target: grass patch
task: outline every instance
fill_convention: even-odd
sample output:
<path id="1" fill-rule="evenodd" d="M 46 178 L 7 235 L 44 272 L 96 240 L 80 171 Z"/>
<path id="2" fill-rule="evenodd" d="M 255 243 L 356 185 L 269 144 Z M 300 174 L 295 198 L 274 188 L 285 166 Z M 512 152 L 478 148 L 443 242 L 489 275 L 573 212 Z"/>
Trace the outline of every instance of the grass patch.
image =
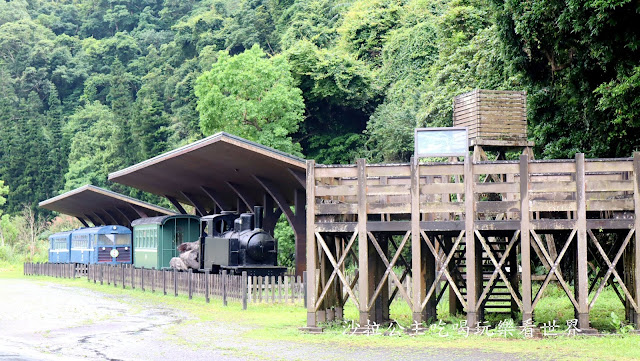
<path id="1" fill-rule="evenodd" d="M 502 352 L 540 359 L 567 360 L 640 360 L 640 335 L 615 335 L 604 337 L 565 337 L 525 340 L 517 337 L 506 339 L 501 337 L 473 336 L 465 337 L 458 335 L 454 325 L 462 320 L 462 316 L 449 316 L 446 300 L 439 305 L 438 313 L 446 324 L 442 331 L 450 335 L 445 338 L 439 336 L 437 331 L 417 336 L 402 334 L 395 336 L 356 336 L 345 334 L 344 324 L 327 324 L 324 334 L 314 335 L 301 333 L 298 328 L 304 326 L 306 321 L 306 308 L 287 304 L 250 304 L 248 310 L 243 311 L 239 302 L 230 302 L 226 308 L 219 299 L 212 299 L 209 305 L 201 296 L 189 301 L 186 295 L 175 297 L 171 295 L 163 296 L 162 291 L 153 293 L 147 291 L 96 284 L 82 279 L 71 280 L 46 277 L 24 277 L 31 282 L 54 282 L 67 286 L 80 287 L 115 296 L 125 295 L 137 305 L 148 303 L 181 310 L 192 317 L 185 323 L 197 328 L 199 323 L 220 322 L 240 326 L 243 338 L 268 341 L 285 341 L 297 343 L 316 343 L 345 348 L 358 347 L 366 348 L 370 347 L 395 349 L 406 348 L 417 350 L 427 348 L 448 348 L 453 350 Z M 536 310 L 535 321 L 539 323 L 555 319 L 562 325 L 568 319 L 573 318 L 573 310 L 563 291 L 554 285 L 550 285 Z M 600 297 L 591 315 L 593 326 L 611 329 L 611 311 L 623 317 L 624 310 L 614 293 L 608 289 Z M 411 327 L 410 311 L 407 305 L 401 302 L 393 302 L 390 312 L 391 317 L 405 327 Z M 22 269 L 0 270 L 0 278 L 11 278 L 22 277 Z M 358 312 L 350 301 L 344 309 L 345 319 L 357 319 Z M 169 339 L 176 342 L 179 337 L 177 330 L 171 328 L 166 332 Z M 188 345 L 197 349 L 206 345 Z"/>

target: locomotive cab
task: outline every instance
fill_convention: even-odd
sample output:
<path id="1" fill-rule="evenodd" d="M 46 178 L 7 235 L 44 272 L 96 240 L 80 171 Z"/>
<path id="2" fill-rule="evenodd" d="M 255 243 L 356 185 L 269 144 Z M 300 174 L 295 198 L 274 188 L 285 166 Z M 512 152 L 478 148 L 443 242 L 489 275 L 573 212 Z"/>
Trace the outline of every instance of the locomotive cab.
<path id="1" fill-rule="evenodd" d="M 246 213 L 239 215 L 227 212 L 216 215 L 201 217 L 201 228 L 203 232 L 201 238 L 200 269 L 211 269 L 215 274 L 221 270 L 227 270 L 236 274 L 240 274 L 245 271 L 252 276 L 281 276 L 286 271 L 286 267 L 277 267 L 277 244 L 275 239 L 268 233 L 262 229 L 262 207 L 254 207 L 254 213 Z"/>

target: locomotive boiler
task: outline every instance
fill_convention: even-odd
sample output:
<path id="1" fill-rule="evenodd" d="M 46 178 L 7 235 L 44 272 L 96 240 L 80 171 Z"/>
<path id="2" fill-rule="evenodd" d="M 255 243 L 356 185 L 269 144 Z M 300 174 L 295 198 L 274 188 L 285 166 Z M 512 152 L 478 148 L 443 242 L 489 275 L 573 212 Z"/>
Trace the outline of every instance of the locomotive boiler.
<path id="1" fill-rule="evenodd" d="M 224 269 L 235 274 L 240 274 L 245 271 L 252 276 L 281 276 L 286 271 L 286 267 L 277 267 L 277 241 L 268 233 L 262 229 L 262 207 L 256 206 L 253 213 L 244 213 L 240 215 L 230 212 L 225 212 L 221 214 L 205 216 L 200 219 L 202 234 L 200 240 L 200 269 L 210 269 L 214 274 Z"/>

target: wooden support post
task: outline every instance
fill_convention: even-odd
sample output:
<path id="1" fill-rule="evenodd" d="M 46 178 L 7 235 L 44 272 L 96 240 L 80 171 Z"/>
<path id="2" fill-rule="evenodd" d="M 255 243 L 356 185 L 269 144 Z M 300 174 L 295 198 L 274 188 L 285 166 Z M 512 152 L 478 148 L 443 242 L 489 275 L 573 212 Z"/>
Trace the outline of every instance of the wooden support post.
<path id="1" fill-rule="evenodd" d="M 227 272 L 226 270 L 223 270 L 221 274 L 222 276 L 222 291 L 223 305 L 226 306 L 227 306 L 227 286 L 228 281 Z"/>
<path id="2" fill-rule="evenodd" d="M 316 271 L 317 265 L 316 245 L 315 230 L 315 164 L 313 160 L 308 160 L 306 164 L 307 168 L 306 187 L 306 194 L 307 198 L 306 205 L 306 239 L 307 243 L 306 248 L 306 260 L 308 278 L 307 289 L 307 327 L 316 327 L 317 323 L 316 316 L 316 303 L 318 291 L 316 287 L 317 281 Z"/>
<path id="3" fill-rule="evenodd" d="M 520 194 L 521 206 L 520 208 L 521 250 L 522 284 L 523 322 L 533 318 L 532 301 L 531 266 L 531 250 L 530 227 L 529 196 L 528 190 L 529 184 L 529 161 L 527 153 L 520 155 Z"/>
<path id="4" fill-rule="evenodd" d="M 366 180 L 366 160 L 362 158 L 357 159 L 358 189 L 358 222 L 357 226 L 358 232 L 358 248 L 359 270 L 359 325 L 363 327 L 367 325 L 369 320 L 369 314 L 367 307 L 369 300 L 369 275 L 368 248 L 367 221 L 367 206 L 366 191 L 367 187 Z"/>
<path id="5" fill-rule="evenodd" d="M 577 220 L 576 224 L 577 230 L 577 272 L 576 276 L 577 280 L 575 289 L 577 298 L 578 306 L 577 312 L 578 326 L 581 329 L 589 329 L 588 281 L 587 246 L 586 201 L 585 169 L 584 154 L 578 152 L 575 156 L 576 168 L 576 182 Z"/>
<path id="6" fill-rule="evenodd" d="M 152 267 L 151 272 L 152 276 L 151 278 L 152 286 L 151 284 L 152 289 L 152 293 L 155 293 L 155 282 L 157 273 L 156 272 L 155 267 Z"/>
<path id="7" fill-rule="evenodd" d="M 304 302 L 304 307 L 307 308 L 307 299 L 308 295 L 307 280 L 307 271 L 304 271 L 303 274 L 303 282 Z M 276 283 L 274 284 L 278 285 L 278 291 L 279 293 L 280 289 L 278 282 L 278 279 L 276 279 Z M 274 291 L 274 298 L 275 296 L 275 289 Z M 279 295 L 280 297 L 280 292 Z"/>
<path id="8" fill-rule="evenodd" d="M 242 306 L 243 310 L 247 310 L 247 295 L 248 291 L 247 278 L 247 272 L 243 270 L 242 275 Z"/>
<path id="9" fill-rule="evenodd" d="M 633 287 L 635 291 L 635 300 L 636 304 L 640 304 L 640 153 L 635 151 L 633 155 L 634 193 L 634 203 L 635 217 L 634 221 L 635 235 L 634 254 L 629 256 L 633 259 L 634 268 L 629 271 L 633 271 Z M 640 329 L 640 312 L 630 309 L 635 314 L 631 318 L 633 322 L 635 322 L 636 329 Z"/>
<path id="10" fill-rule="evenodd" d="M 141 278 L 141 289 L 144 293 L 145 292 L 144 279 L 145 268 L 144 266 L 140 268 Z"/>
<path id="11" fill-rule="evenodd" d="M 415 323 L 420 324 L 425 321 L 421 305 L 426 291 L 424 285 L 422 264 L 421 243 L 422 245 L 420 230 L 420 221 L 419 202 L 420 198 L 419 187 L 419 169 L 418 158 L 412 157 L 410 162 L 411 172 L 411 188 L 410 192 L 411 200 L 411 241 L 412 263 L 411 265 L 413 278 L 412 308 L 412 318 Z M 403 287 L 401 284 L 397 287 Z"/>
<path id="12" fill-rule="evenodd" d="M 208 269 L 206 269 L 204 274 L 205 292 L 205 299 L 206 303 L 210 303 L 210 296 L 209 298 L 210 292 L 210 270 Z"/>
<path id="13" fill-rule="evenodd" d="M 174 297 L 177 297 L 178 295 L 178 289 L 177 284 L 178 286 L 177 277 L 178 274 L 176 269 L 174 269 L 173 272 L 174 290 Z"/>
<path id="14" fill-rule="evenodd" d="M 468 155 L 464 159 L 464 173 L 465 195 L 465 246 L 467 285 L 467 322 L 469 327 L 474 327 L 479 320 L 476 302 L 478 298 L 479 287 L 477 287 L 477 280 L 479 276 L 482 282 L 482 273 L 477 276 L 477 263 L 475 237 L 474 233 L 475 203 L 473 188 L 474 181 L 473 172 L 473 162 Z"/>
<path id="15" fill-rule="evenodd" d="M 166 275 L 166 271 L 164 270 L 162 270 L 163 288 L 163 295 L 167 295 Z"/>
<path id="16" fill-rule="evenodd" d="M 193 270 L 190 268 L 188 271 L 188 299 L 190 300 L 192 299 L 193 289 L 193 276 Z"/>

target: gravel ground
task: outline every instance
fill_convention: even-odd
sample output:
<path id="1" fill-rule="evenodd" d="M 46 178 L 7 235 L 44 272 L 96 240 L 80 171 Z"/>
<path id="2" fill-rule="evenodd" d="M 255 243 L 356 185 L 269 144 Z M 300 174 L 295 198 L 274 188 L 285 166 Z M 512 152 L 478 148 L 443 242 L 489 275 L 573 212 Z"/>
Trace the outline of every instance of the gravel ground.
<path id="1" fill-rule="evenodd" d="M 305 344 L 286 341 L 280 342 L 253 340 L 240 337 L 247 329 L 237 325 L 222 322 L 190 323 L 182 327 L 174 327 L 191 317 L 178 310 L 156 305 L 135 303 L 132 299 L 112 296 L 80 288 L 64 287 L 54 283 L 33 282 L 29 280 L 11 279 L 0 279 L 0 361 L 15 360 L 219 360 L 338 360 L 342 361 L 385 360 L 519 360 L 515 355 L 470 350 L 428 349 L 359 348 L 329 344 Z"/>

